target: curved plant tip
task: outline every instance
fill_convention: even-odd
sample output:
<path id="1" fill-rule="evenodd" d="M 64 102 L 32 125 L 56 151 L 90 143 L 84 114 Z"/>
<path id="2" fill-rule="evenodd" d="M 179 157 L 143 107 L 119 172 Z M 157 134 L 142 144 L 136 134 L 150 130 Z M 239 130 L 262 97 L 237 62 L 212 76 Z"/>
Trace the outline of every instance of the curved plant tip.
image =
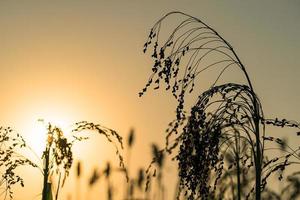
<path id="1" fill-rule="evenodd" d="M 299 156 L 297 150 L 290 148 L 282 158 L 275 158 L 268 160 L 265 154 L 266 149 L 265 142 L 267 137 L 265 131 L 266 124 L 282 127 L 290 127 L 299 128 L 299 123 L 293 121 L 273 119 L 265 119 L 262 106 L 253 88 L 252 83 L 245 67 L 230 44 L 214 29 L 199 19 L 182 12 L 170 12 L 158 20 L 151 29 L 143 50 L 144 54 L 151 48 L 150 53 L 153 60 L 152 72 L 145 86 L 138 95 L 143 96 L 151 85 L 155 89 L 160 89 L 163 83 L 166 90 L 171 92 L 178 102 L 176 109 L 176 119 L 168 126 L 165 151 L 171 154 L 175 148 L 179 149 L 175 157 L 178 163 L 180 181 L 178 199 L 181 191 L 185 191 L 185 195 L 190 199 L 216 199 L 218 194 L 224 194 L 229 190 L 234 191 L 234 188 L 225 188 L 219 185 L 224 179 L 223 177 L 231 177 L 231 183 L 234 183 L 237 192 L 230 193 L 232 198 L 240 200 L 243 193 L 246 199 L 252 198 L 257 200 L 261 200 L 261 193 L 265 188 L 268 177 L 276 172 L 284 170 L 288 165 L 298 163 L 292 162 L 290 158 Z M 185 112 L 186 95 L 193 92 L 200 74 L 214 68 L 219 70 L 218 75 L 214 78 L 210 87 L 199 95 L 198 99 L 189 112 Z M 228 69 L 233 67 L 238 68 L 245 78 L 245 84 L 235 83 L 218 83 Z M 171 16 L 180 16 L 179 21 L 169 34 L 163 28 L 163 23 L 167 23 Z M 244 191 L 242 177 L 250 172 L 254 173 L 254 179 L 249 179 L 251 187 Z M 273 140 L 283 149 L 287 147 L 282 139 Z M 225 167 L 235 172 L 234 179 L 224 171 Z M 147 174 L 147 184 L 151 177 L 148 167 Z M 172 142 L 171 136 L 176 137 Z M 296 135 L 300 135 L 299 130 Z M 153 176 L 156 174 L 154 170 Z"/>
<path id="2" fill-rule="evenodd" d="M 122 155 L 118 146 L 122 149 L 124 148 L 123 145 L 123 138 L 114 130 L 101 125 L 85 121 L 83 121 L 75 123 L 75 128 L 71 131 L 74 133 L 82 131 L 86 131 L 90 130 L 91 131 L 95 131 L 101 135 L 105 136 L 105 137 L 109 143 L 113 144 L 113 145 L 115 148 L 116 154 L 118 157 L 119 161 L 119 165 L 124 171 L 126 175 L 126 179 L 129 180 L 127 172 L 124 161 L 123 155 Z"/>

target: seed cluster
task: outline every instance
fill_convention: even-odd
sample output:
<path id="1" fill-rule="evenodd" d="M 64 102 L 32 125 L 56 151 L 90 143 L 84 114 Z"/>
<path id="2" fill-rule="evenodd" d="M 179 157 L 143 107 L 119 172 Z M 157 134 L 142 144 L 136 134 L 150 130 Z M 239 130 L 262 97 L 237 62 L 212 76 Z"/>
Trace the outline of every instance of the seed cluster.
<path id="1" fill-rule="evenodd" d="M 283 171 L 291 164 L 299 164 L 300 157 L 299 153 L 300 147 L 292 148 L 283 140 L 279 138 L 273 138 L 266 135 L 266 126 L 288 127 L 298 129 L 297 135 L 300 135 L 300 126 L 298 122 L 284 119 L 265 119 L 260 101 L 253 89 L 248 73 L 230 44 L 212 28 L 200 20 L 182 12 L 170 12 L 157 21 L 151 30 L 143 50 L 145 54 L 151 46 L 153 62 L 152 72 L 146 85 L 138 95 L 142 96 L 153 83 L 155 89 L 159 89 L 163 81 L 166 86 L 165 90 L 170 90 L 173 95 L 178 102 L 176 110 L 176 119 L 168 125 L 166 140 L 166 147 L 161 151 L 171 154 L 176 151 L 175 158 L 178 162 L 178 166 L 180 181 L 180 191 L 184 191 L 188 199 L 224 199 L 229 196 L 235 199 L 240 199 L 242 194 L 246 199 L 253 198 L 254 192 L 268 190 L 267 181 L 270 176 L 279 172 L 279 180 L 283 179 Z M 204 71 L 214 69 L 219 69 L 219 73 L 209 88 L 200 94 L 197 101 L 189 112 L 185 112 L 186 94 L 193 92 L 200 74 Z M 248 84 L 232 83 L 218 83 L 224 73 L 230 67 L 237 67 L 244 75 Z M 165 40 L 161 39 L 165 37 L 162 31 L 162 25 L 169 17 L 179 14 L 182 18 Z M 274 145 L 278 145 L 283 157 L 274 156 L 270 159 L 266 153 L 265 142 L 270 142 Z M 148 170 L 147 183 L 151 177 L 150 170 Z M 291 161 L 293 157 L 297 162 Z"/>
<path id="2" fill-rule="evenodd" d="M 1 125 L 0 130 L 0 172 L 1 176 L 0 181 L 0 189 L 4 191 L 0 196 L 4 195 L 5 200 L 8 195 L 11 200 L 13 197 L 13 192 L 12 188 L 15 184 L 19 184 L 24 188 L 24 181 L 22 177 L 17 173 L 17 169 L 22 166 L 31 166 L 36 168 L 38 166 L 32 162 L 28 159 L 19 153 L 23 150 L 27 148 L 25 141 L 21 135 L 15 132 L 12 128 L 8 127 L 2 127 Z"/>

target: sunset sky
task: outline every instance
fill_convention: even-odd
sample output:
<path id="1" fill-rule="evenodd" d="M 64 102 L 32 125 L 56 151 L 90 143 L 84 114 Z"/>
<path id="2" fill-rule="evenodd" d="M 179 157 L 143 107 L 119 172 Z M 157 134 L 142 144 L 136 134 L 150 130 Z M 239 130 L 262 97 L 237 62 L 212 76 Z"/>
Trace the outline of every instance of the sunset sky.
<path id="1" fill-rule="evenodd" d="M 67 130 L 73 122 L 84 120 L 100 123 L 117 131 L 125 138 L 132 126 L 136 132 L 136 141 L 132 155 L 132 175 L 138 167 L 147 166 L 150 161 L 150 144 L 154 142 L 162 146 L 164 142 L 164 132 L 168 123 L 174 119 L 176 102 L 169 93 L 162 91 L 150 91 L 142 98 L 138 98 L 138 93 L 143 87 L 151 71 L 151 61 L 148 55 L 143 55 L 142 48 L 151 27 L 159 17 L 170 11 L 178 10 L 199 18 L 215 28 L 234 48 L 250 74 L 255 89 L 262 102 L 266 116 L 300 120 L 300 93 L 299 89 L 300 81 L 300 38 L 300 1 L 286 1 L 274 0 L 262 1 L 223 1 L 137 0 L 106 1 L 102 0 L 71 0 L 37 1 L 28 0 L 24 1 L 0 1 L 0 90 L 1 94 L 0 109 L 0 126 L 11 126 L 25 137 L 37 152 L 41 153 L 43 138 L 37 120 L 41 118 L 58 125 Z M 104 166 L 106 161 L 115 157 L 114 148 L 105 142 L 105 138 L 99 136 L 75 149 L 75 157 L 83 161 L 84 173 L 83 186 L 95 166 Z M 25 174 L 25 188 L 16 188 L 16 199 L 40 199 L 42 176 L 37 169 L 36 171 Z M 74 190 L 75 185 L 71 173 L 71 178 L 62 195 L 63 199 Z M 168 163 L 167 167 L 170 178 L 175 172 L 175 163 Z M 92 191 L 91 200 L 95 200 L 101 191 Z M 84 194 L 87 189 L 81 189 Z M 294 144 L 300 143 L 299 139 Z"/>

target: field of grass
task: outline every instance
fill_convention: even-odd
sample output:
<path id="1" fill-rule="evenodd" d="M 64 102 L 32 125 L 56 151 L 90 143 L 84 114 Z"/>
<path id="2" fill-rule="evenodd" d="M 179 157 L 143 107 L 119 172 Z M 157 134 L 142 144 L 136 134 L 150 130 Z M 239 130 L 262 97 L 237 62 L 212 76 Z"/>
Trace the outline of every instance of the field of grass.
<path id="1" fill-rule="evenodd" d="M 60 127 L 48 122 L 40 121 L 44 124 L 46 137 L 45 146 L 40 164 L 35 163 L 21 153 L 27 150 L 32 151 L 20 133 L 9 127 L 0 126 L 0 171 L 1 175 L 0 186 L 1 190 L 0 199 L 14 199 L 14 189 L 21 186 L 27 188 L 23 178 L 19 173 L 19 169 L 25 166 L 39 169 L 43 177 L 41 194 L 38 198 L 45 200 L 54 200 L 62 199 L 61 190 L 70 175 L 71 166 L 76 166 L 76 187 L 68 199 L 80 200 L 82 171 L 85 160 L 74 163 L 73 146 L 77 144 L 86 142 L 89 138 L 88 134 L 101 135 L 115 150 L 115 155 L 118 161 L 118 166 L 109 160 L 103 168 L 95 167 L 87 183 L 87 187 L 92 188 L 102 180 L 101 185 L 105 191 L 106 200 L 116 199 L 117 191 L 123 200 L 205 199 L 251 199 L 262 200 L 274 199 L 283 200 L 288 199 L 295 200 L 300 198 L 300 147 L 291 145 L 284 137 L 275 137 L 268 133 L 269 127 L 281 129 L 290 129 L 292 138 L 300 137 L 300 126 L 299 122 L 287 119 L 269 118 L 269 113 L 264 114 L 262 103 L 253 85 L 253 77 L 249 76 L 246 66 L 242 63 L 234 49 L 227 40 L 220 35 L 214 28 L 197 18 L 182 12 L 170 12 L 158 20 L 152 27 L 143 49 L 143 53 L 149 53 L 153 61 L 152 72 L 145 86 L 139 94 L 141 98 L 151 87 L 155 90 L 162 88 L 171 93 L 177 103 L 174 119 L 166 126 L 165 141 L 165 146 L 160 147 L 156 144 L 150 144 L 152 160 L 137 171 L 132 171 L 131 161 L 139 158 L 132 157 L 132 152 L 137 151 L 134 145 L 139 135 L 132 128 L 125 139 L 116 131 L 101 124 L 85 121 L 73 124 L 70 133 L 66 134 Z M 166 189 L 171 185 L 165 177 L 166 170 L 165 165 L 167 158 L 171 158 L 173 164 L 178 171 L 177 177 L 178 183 L 172 183 L 175 188 L 173 197 L 166 197 Z M 195 103 L 191 107 L 187 102 L 190 94 L 197 92 L 203 81 L 201 75 L 210 70 L 213 76 L 210 86 L 197 93 L 198 97 Z M 225 74 L 230 72 L 232 68 L 239 71 L 243 79 L 242 83 L 225 79 Z M 175 17 L 178 21 L 170 28 L 167 23 L 170 17 Z M 119 179 L 123 184 L 115 186 L 112 179 Z M 274 189 L 273 184 L 281 185 L 280 191 Z"/>

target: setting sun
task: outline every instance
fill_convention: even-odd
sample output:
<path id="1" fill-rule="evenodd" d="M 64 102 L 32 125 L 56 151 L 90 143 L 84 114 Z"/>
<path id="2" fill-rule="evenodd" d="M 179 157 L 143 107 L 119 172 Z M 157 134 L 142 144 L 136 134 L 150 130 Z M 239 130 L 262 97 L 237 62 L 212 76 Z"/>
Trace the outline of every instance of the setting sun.
<path id="1" fill-rule="evenodd" d="M 62 129 L 65 134 L 66 134 L 70 131 L 70 127 L 69 129 L 67 128 L 71 126 L 62 120 L 56 120 L 60 118 L 47 118 L 47 120 L 45 119 L 38 119 L 33 125 L 29 131 L 29 133 L 27 137 L 28 141 L 28 145 L 32 147 L 32 148 L 36 153 L 38 155 L 41 157 L 42 154 L 45 149 L 47 138 L 47 127 L 48 123 L 49 123 L 58 127 Z"/>

